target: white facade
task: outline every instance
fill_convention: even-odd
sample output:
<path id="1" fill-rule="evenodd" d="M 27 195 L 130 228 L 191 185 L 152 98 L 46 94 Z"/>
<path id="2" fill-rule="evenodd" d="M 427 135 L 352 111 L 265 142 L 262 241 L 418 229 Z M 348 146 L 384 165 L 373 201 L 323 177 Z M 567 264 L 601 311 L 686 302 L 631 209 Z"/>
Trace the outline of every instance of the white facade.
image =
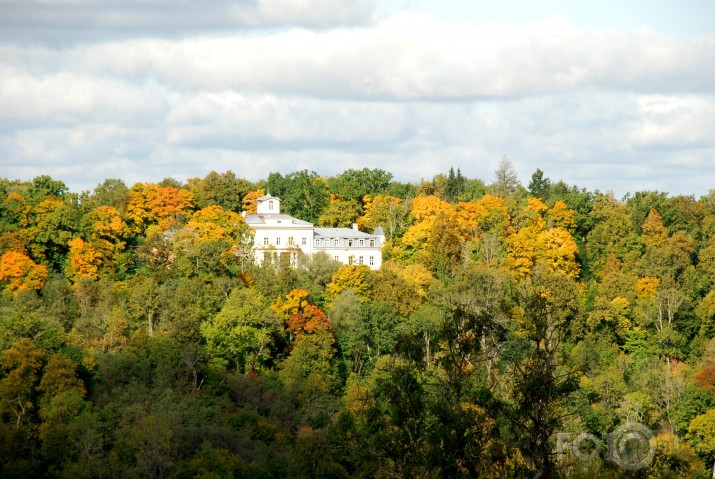
<path id="1" fill-rule="evenodd" d="M 332 258 L 345 264 L 364 264 L 373 269 L 379 269 L 382 261 L 381 249 L 385 239 L 379 228 L 374 234 L 360 232 L 355 224 L 353 228 L 315 228 L 311 223 L 280 213 L 280 199 L 269 194 L 257 199 L 257 213 L 245 216 L 246 223 L 255 230 L 254 243 L 257 260 L 262 262 L 270 256 L 289 258 L 292 264 L 296 266 L 299 255 L 312 255 L 322 250 Z"/>

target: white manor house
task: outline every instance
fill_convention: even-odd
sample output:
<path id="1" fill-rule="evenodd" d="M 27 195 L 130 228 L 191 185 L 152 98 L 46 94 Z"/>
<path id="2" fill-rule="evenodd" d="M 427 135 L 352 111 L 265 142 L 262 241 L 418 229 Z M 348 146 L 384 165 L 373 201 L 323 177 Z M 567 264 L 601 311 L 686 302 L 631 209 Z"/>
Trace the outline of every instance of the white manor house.
<path id="1" fill-rule="evenodd" d="M 382 261 L 381 251 L 385 238 L 380 226 L 371 234 L 359 231 L 356 224 L 351 228 L 316 228 L 312 223 L 295 218 L 289 215 L 280 213 L 280 198 L 267 195 L 257 198 L 257 213 L 245 215 L 245 222 L 255 230 L 254 243 L 257 259 L 260 263 L 269 256 L 289 257 L 292 265 L 296 265 L 300 254 L 311 256 L 322 251 L 334 259 L 345 264 L 365 265 L 375 270 L 380 268 Z"/>

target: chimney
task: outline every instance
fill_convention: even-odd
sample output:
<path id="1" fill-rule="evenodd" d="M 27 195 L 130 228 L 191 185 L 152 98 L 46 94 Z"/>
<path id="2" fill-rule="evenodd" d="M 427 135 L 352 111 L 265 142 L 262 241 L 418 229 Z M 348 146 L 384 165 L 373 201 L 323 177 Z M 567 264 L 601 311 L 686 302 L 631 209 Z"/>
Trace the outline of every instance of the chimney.
<path id="1" fill-rule="evenodd" d="M 358 231 L 358 225 L 357 223 L 353 223 L 352 225 L 352 229 L 356 231 Z"/>

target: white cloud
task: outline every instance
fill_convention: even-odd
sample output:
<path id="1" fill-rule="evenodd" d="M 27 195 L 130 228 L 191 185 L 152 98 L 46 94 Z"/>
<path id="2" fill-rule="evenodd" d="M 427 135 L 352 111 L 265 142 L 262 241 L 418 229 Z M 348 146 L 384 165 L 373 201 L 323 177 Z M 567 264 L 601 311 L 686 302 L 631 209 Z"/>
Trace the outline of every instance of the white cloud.
<path id="1" fill-rule="evenodd" d="M 0 39 L 20 40 L 32 43 L 42 42 L 68 44 L 80 41 L 93 41 L 116 37 L 127 37 L 135 35 L 157 37 L 172 37 L 199 33 L 203 31 L 229 31 L 292 26 L 322 29 L 345 25 L 355 25 L 369 22 L 373 14 L 373 1 L 369 0 L 215 0 L 208 2 L 193 0 L 0 0 Z"/>
<path id="2" fill-rule="evenodd" d="M 640 97 L 638 104 L 638 110 L 641 120 L 631 137 L 635 147 L 646 149 L 677 149 L 700 148 L 715 148 L 715 137 L 713 127 L 715 123 L 715 100 L 711 98 L 690 96 L 682 97 L 671 97 L 660 95 Z"/>
<path id="3" fill-rule="evenodd" d="M 581 30 L 560 18 L 521 27 L 496 26 L 480 27 L 449 24 L 421 14 L 401 14 L 369 27 L 318 32 L 296 29 L 259 36 L 197 37 L 177 41 L 148 39 L 106 43 L 58 54 L 80 62 L 77 66 L 100 75 L 116 75 L 136 82 L 149 79 L 183 88 L 272 92 L 315 97 L 412 101 L 451 100 L 518 97 L 526 95 L 559 94 L 588 89 L 662 93 L 692 91 L 713 93 L 715 87 L 715 38 L 669 38 L 650 33 L 623 35 Z"/>
<path id="4" fill-rule="evenodd" d="M 711 125 L 715 124 L 715 37 L 671 38 L 649 32 L 621 34 L 584 30 L 561 18 L 520 26 L 494 25 L 482 27 L 444 22 L 424 14 L 399 14 L 358 28 L 257 30 L 253 34 L 126 39 L 61 47 L 0 43 L 0 162 L 4 176 L 29 179 L 40 174 L 54 175 L 76 189 L 89 189 L 109 177 L 123 177 L 128 182 L 192 177 L 229 169 L 256 181 L 272 171 L 290 172 L 304 167 L 330 176 L 349 168 L 383 168 L 405 181 L 428 179 L 454 165 L 467 175 L 490 182 L 500 157 L 506 153 L 514 162 L 525 185 L 538 166 L 550 177 L 593 189 L 612 189 L 619 194 L 644 188 L 704 194 L 715 179 L 709 162 L 715 149 Z M 367 18 L 370 2 L 339 2 L 335 0 L 303 0 L 275 10 L 271 2 L 255 4 L 254 13 L 268 22 L 344 21 Z M 150 9 L 189 8 L 195 2 L 175 3 L 159 0 L 140 4 Z M 95 15 L 100 4 L 87 0 L 76 5 Z M 300 17 L 310 9 L 332 9 L 324 19 L 311 15 Z M 117 17 L 106 22 L 129 21 Z"/>

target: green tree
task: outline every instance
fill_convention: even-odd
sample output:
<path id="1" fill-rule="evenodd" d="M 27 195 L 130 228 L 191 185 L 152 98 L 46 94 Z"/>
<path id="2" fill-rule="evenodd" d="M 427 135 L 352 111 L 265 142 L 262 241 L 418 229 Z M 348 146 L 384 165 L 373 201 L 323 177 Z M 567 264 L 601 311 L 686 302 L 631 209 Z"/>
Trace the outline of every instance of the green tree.
<path id="1" fill-rule="evenodd" d="M 256 289 L 236 288 L 232 292 L 220 312 L 201 325 L 201 333 L 206 341 L 206 348 L 212 360 L 216 364 L 243 372 L 262 370 L 275 354 L 274 348 L 276 336 L 283 330 L 280 319 L 270 310 L 264 297 Z"/>
<path id="2" fill-rule="evenodd" d="M 214 171 L 210 172 L 207 176 L 202 179 L 194 178 L 189 180 L 187 185 L 193 194 L 196 207 L 201 209 L 209 206 L 216 205 L 220 206 L 225 210 L 240 213 L 243 207 L 242 199 L 256 186 L 247 180 L 237 177 L 231 170 L 220 174 Z"/>
<path id="3" fill-rule="evenodd" d="M 365 195 L 369 195 L 373 197 L 379 194 L 384 194 L 390 185 L 392 178 L 392 174 L 379 169 L 372 169 L 364 168 L 361 170 L 348 169 L 335 177 L 328 179 L 328 185 L 330 192 L 347 200 L 352 200 L 361 204 Z"/>
<path id="4" fill-rule="evenodd" d="M 319 218 L 329 204 L 329 191 L 325 180 L 316 173 L 303 170 L 283 176 L 279 173 L 273 173 L 269 174 L 266 185 L 266 189 L 272 195 L 282 199 L 281 208 L 283 212 L 315 224 L 318 223 Z"/>
<path id="5" fill-rule="evenodd" d="M 694 448 L 708 463 L 712 463 L 712 477 L 715 477 L 715 409 L 711 409 L 706 412 L 694 418 L 691 422 L 688 428 L 688 436 Z"/>
<path id="6" fill-rule="evenodd" d="M 545 201 L 549 199 L 551 186 L 551 180 L 544 176 L 544 172 L 540 169 L 538 167 L 532 175 L 528 188 L 529 192 L 534 198 L 539 198 Z"/>
<path id="7" fill-rule="evenodd" d="M 356 222 L 358 218 L 362 213 L 362 209 L 358 201 L 351 199 L 344 199 L 331 195 L 330 203 L 318 220 L 318 224 L 323 227 L 349 227 Z"/>
<path id="8" fill-rule="evenodd" d="M 0 353 L 0 364 L 5 372 L 4 376 L 0 381 L 0 391 L 1 411 L 11 416 L 14 421 L 16 428 L 20 428 L 24 418 L 33 412 L 36 406 L 35 401 L 35 389 L 40 376 L 40 372 L 45 354 L 43 350 L 36 347 L 32 340 L 25 337 L 16 341 L 11 348 L 5 350 Z"/>
<path id="9" fill-rule="evenodd" d="M 517 306 L 514 311 L 515 334 L 509 345 L 509 353 L 505 359 L 510 368 L 511 392 L 512 399 L 506 409 L 506 413 L 515 432 L 517 445 L 530 464 L 536 477 L 556 477 L 556 466 L 552 452 L 551 437 L 561 427 L 566 399 L 578 388 L 575 371 L 571 370 L 564 355 L 563 343 L 570 323 L 581 314 L 577 288 L 573 281 L 562 275 L 537 275 L 528 283 L 522 283 L 516 298 Z"/>

